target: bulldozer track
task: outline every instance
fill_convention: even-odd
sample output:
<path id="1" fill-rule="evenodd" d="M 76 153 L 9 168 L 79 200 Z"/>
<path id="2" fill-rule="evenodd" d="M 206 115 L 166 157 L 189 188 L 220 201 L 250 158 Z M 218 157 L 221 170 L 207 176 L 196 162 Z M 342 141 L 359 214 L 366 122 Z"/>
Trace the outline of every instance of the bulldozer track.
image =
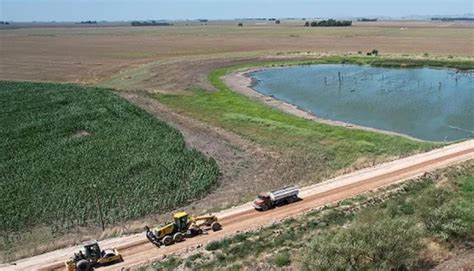
<path id="1" fill-rule="evenodd" d="M 425 153 L 419 154 L 350 173 L 318 184 L 302 188 L 300 194 L 301 201 L 275 208 L 265 212 L 258 212 L 252 209 L 251 202 L 216 214 L 223 228 L 219 231 L 191 238 L 184 241 L 170 246 L 157 248 L 148 241 L 143 233 L 135 235 L 101 241 L 101 247 L 116 247 L 123 256 L 124 261 L 118 264 L 100 268 L 99 270 L 119 270 L 123 268 L 135 268 L 170 255 L 183 253 L 212 241 L 231 236 L 243 231 L 254 230 L 315 209 L 356 195 L 419 176 L 427 172 L 469 160 L 474 159 L 474 140 L 469 140 L 451 145 Z M 17 261 L 15 265 L 0 268 L 8 270 L 63 270 L 65 260 L 79 248 L 73 247 L 48 253 Z"/>

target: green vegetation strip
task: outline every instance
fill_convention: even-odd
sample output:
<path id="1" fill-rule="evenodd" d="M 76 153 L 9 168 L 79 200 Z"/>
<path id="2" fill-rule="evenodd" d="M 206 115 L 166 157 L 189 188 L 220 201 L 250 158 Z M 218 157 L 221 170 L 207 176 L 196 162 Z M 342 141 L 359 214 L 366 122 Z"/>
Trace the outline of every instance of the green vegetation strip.
<path id="1" fill-rule="evenodd" d="M 387 62 L 381 62 L 378 58 L 358 57 L 349 58 L 335 57 L 330 57 L 309 61 L 293 61 L 266 63 L 258 63 L 215 70 L 209 76 L 209 80 L 219 90 L 214 92 L 203 90 L 192 90 L 190 95 L 158 94 L 154 96 L 161 102 L 180 112 L 212 124 L 232 131 L 262 145 L 271 146 L 284 151 L 296 152 L 300 157 L 305 156 L 305 161 L 311 161 L 320 165 L 322 170 L 335 170 L 351 166 L 357 159 L 364 158 L 370 159 L 385 156 L 401 156 L 416 152 L 425 151 L 437 146 L 437 144 L 418 142 L 401 137 L 360 130 L 349 129 L 318 123 L 291 115 L 265 105 L 260 102 L 237 93 L 233 91 L 222 82 L 222 76 L 237 69 L 257 67 L 268 67 L 285 65 L 334 63 L 370 64 L 375 65 L 392 65 L 394 60 Z M 430 65 L 440 64 L 451 66 L 450 62 L 448 63 L 429 62 Z M 403 65 L 415 65 L 409 64 L 403 61 Z M 422 64 L 416 61 L 416 65 Z"/>
<path id="2" fill-rule="evenodd" d="M 170 209 L 205 194 L 216 184 L 219 169 L 214 161 L 208 159 L 197 151 L 187 149 L 181 134 L 176 130 L 107 90 L 67 84 L 54 84 L 0 81 L 0 121 L 2 125 L 0 132 L 1 143 L 0 162 L 0 234 L 8 240 L 8 233 L 20 231 L 37 226 L 47 226 L 54 232 L 78 226 L 100 225 L 99 205 L 103 211 L 105 224 L 136 218 Z"/>

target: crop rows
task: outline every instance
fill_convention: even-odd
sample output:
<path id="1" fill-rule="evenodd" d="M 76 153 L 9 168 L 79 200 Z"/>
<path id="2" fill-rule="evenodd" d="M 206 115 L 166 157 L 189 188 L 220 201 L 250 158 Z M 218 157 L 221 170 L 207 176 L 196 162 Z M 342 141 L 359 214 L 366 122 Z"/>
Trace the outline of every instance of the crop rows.
<path id="1" fill-rule="evenodd" d="M 179 132 L 106 90 L 71 85 L 57 84 L 10 82 L 2 81 L 0 85 L 0 117 L 2 125 L 0 132 L 1 141 L 0 166 L 0 232 L 16 232 L 25 228 L 47 225 L 57 230 L 99 223 L 99 204 L 103 209 L 105 223 L 112 223 L 140 217 L 172 208 L 205 194 L 216 184 L 218 169 L 214 160 L 208 159 L 196 150 L 187 149 L 182 136 Z"/>

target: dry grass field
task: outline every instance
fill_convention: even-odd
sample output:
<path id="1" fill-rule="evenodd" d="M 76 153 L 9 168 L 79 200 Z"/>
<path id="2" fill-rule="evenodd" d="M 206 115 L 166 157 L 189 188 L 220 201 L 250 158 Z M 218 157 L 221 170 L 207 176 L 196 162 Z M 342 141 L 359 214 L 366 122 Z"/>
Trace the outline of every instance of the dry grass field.
<path id="1" fill-rule="evenodd" d="M 365 52 L 376 48 L 383 54 L 415 54 L 420 55 L 427 53 L 433 56 L 474 56 L 474 28 L 472 24 L 464 23 L 395 22 L 359 23 L 349 28 L 305 28 L 298 24 L 285 22 L 280 25 L 245 24 L 238 28 L 234 22 L 227 24 L 211 24 L 207 26 L 189 26 L 181 25 L 170 27 L 98 27 L 1 29 L 0 34 L 1 47 L 0 54 L 0 79 L 94 83 L 108 79 L 116 73 L 128 67 L 153 61 L 161 63 L 174 62 L 178 59 L 213 58 L 250 57 L 275 55 L 281 52 L 314 52 L 320 54 L 356 53 L 360 51 Z"/>

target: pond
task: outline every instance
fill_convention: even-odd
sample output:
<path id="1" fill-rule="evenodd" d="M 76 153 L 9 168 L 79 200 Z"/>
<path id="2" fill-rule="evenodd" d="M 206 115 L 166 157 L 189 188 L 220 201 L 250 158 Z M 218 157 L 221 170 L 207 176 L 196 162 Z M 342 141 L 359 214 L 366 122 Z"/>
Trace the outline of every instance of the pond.
<path id="1" fill-rule="evenodd" d="M 450 141 L 462 139 L 474 136 L 474 91 L 473 80 L 474 74 L 470 72 L 461 72 L 450 69 L 420 68 L 383 68 L 367 66 L 351 65 L 328 64 L 320 65 L 294 66 L 290 67 L 260 70 L 250 74 L 253 83 L 252 88 L 261 93 L 292 104 L 321 118 L 340 121 L 357 125 L 405 134 L 422 140 L 441 141 Z"/>

